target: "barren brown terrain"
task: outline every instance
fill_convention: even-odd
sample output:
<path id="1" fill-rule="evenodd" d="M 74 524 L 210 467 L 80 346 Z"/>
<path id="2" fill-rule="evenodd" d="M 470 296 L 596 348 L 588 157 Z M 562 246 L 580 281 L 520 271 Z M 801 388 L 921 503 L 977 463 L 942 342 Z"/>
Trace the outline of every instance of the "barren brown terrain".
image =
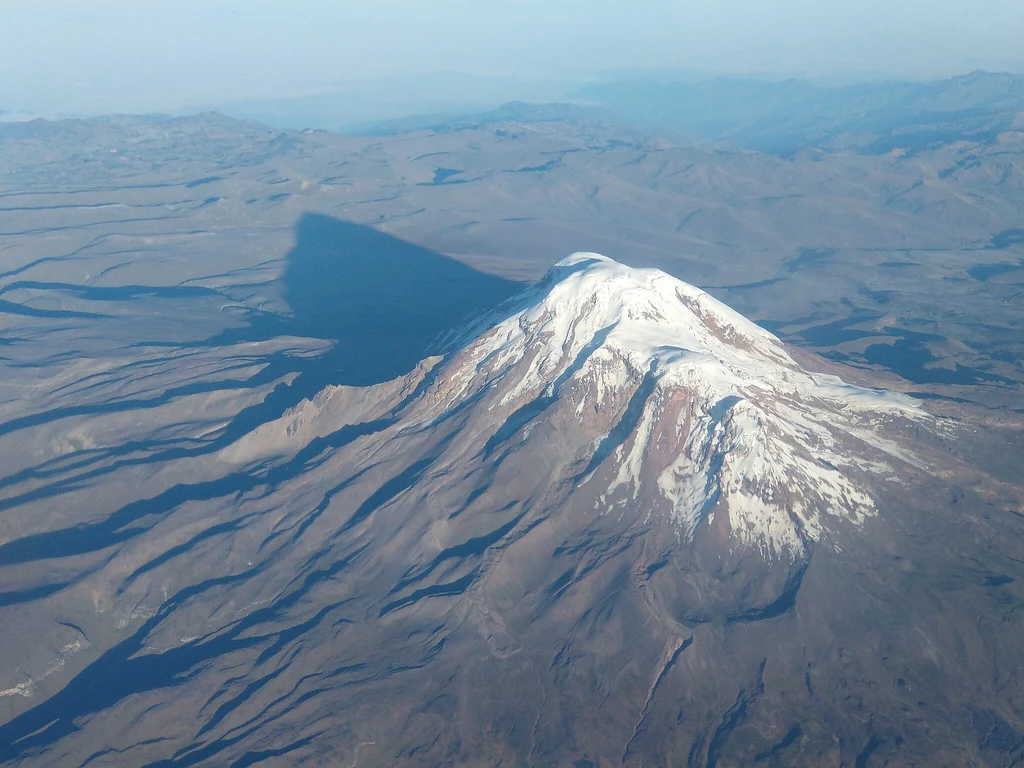
<path id="1" fill-rule="evenodd" d="M 586 115 L 497 115 L 369 137 L 273 129 L 213 115 L 0 124 L 0 740 L 3 765 L 686 765 L 1013 766 L 1024 760 L 1024 472 L 1024 121 L 984 137 L 885 149 L 807 147 L 781 155 L 703 142 Z M 628 267 L 652 267 L 701 288 L 780 338 L 801 369 L 904 395 L 933 421 L 873 421 L 845 445 L 878 509 L 861 524 L 838 523 L 786 564 L 731 548 L 722 516 L 684 547 L 645 491 L 615 514 L 591 514 L 598 492 L 566 493 L 587 466 L 617 505 L 616 476 L 603 462 L 631 444 L 652 391 L 640 369 L 613 398 L 595 389 L 558 389 L 583 370 L 563 360 L 528 398 L 502 400 L 508 381 L 486 366 L 459 368 L 474 344 L 451 334 L 501 305 L 574 251 L 597 251 Z M 665 413 L 721 420 L 736 404 L 727 396 L 707 405 L 677 391 Z M 870 479 L 891 442 L 909 458 L 886 458 L 894 480 Z M 478 395 L 450 394 L 473 376 L 481 376 Z M 597 335 L 578 353 L 581 366 L 606 340 Z M 781 489 L 772 500 L 791 504 L 796 491 Z M 706 321 L 724 344 L 732 331 Z"/>

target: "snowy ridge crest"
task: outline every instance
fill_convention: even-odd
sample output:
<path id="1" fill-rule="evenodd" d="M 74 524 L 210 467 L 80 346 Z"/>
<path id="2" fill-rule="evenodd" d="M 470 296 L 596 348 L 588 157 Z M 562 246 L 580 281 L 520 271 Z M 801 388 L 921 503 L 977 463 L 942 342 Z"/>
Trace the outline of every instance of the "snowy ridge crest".
<path id="1" fill-rule="evenodd" d="M 578 487 L 598 487 L 598 512 L 639 503 L 667 516 L 682 537 L 692 541 L 703 530 L 727 536 L 736 545 L 758 549 L 768 556 L 795 556 L 839 519 L 858 524 L 876 513 L 876 504 L 864 486 L 871 475 L 897 481 L 894 464 L 916 461 L 881 434 L 880 426 L 896 418 L 924 419 L 927 415 L 905 396 L 847 385 L 836 377 L 807 372 L 794 362 L 779 339 L 701 290 L 655 269 L 633 269 L 598 254 L 577 253 L 557 263 L 542 280 L 507 303 L 486 321 L 487 330 L 468 341 L 449 363 L 436 394 L 441 413 L 473 398 L 486 396 L 495 431 L 486 436 L 491 447 L 499 439 L 511 444 L 530 440 L 530 425 L 503 422 L 500 414 L 563 411 L 601 435 L 578 448 L 574 460 L 587 464 Z"/>

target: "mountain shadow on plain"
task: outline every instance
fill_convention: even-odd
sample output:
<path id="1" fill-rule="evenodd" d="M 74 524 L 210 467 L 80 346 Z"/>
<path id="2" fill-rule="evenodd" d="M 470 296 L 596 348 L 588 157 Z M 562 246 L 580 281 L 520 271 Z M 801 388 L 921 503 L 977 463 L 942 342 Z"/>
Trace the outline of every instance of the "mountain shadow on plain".
<path id="1" fill-rule="evenodd" d="M 332 342 L 332 348 L 319 361 L 331 368 L 330 383 L 363 386 L 382 382 L 406 373 L 432 352 L 432 343 L 467 320 L 490 309 L 520 290 L 522 284 L 481 272 L 453 259 L 366 226 L 317 214 L 305 214 L 296 227 L 296 243 L 287 257 L 287 266 L 281 279 L 282 295 L 291 310 L 291 317 L 263 314 L 252 317 L 242 336 L 266 338 L 284 334 L 322 339 Z"/>

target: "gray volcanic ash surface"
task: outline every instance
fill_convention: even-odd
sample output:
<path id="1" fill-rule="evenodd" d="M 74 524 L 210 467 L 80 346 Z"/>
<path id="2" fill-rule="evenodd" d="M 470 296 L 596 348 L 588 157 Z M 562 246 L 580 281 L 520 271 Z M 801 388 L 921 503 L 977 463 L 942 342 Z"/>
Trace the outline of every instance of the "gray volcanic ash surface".
<path id="1" fill-rule="evenodd" d="M 576 254 L 522 291 L 459 271 L 490 303 L 442 302 L 419 364 L 389 381 L 333 382 L 323 365 L 275 387 L 270 374 L 242 389 L 254 404 L 242 419 L 237 398 L 197 387 L 139 417 L 103 407 L 78 413 L 75 428 L 40 421 L 19 471 L 8 478 L 0 567 L 6 585 L 3 624 L 24 628 L 5 652 L 24 661 L 1 682 L 0 760 L 10 765 L 573 765 L 1013 765 L 1023 757 L 1024 531 L 1021 489 L 985 459 L 1006 448 L 964 407 L 956 418 L 934 414 L 906 395 L 844 383 L 824 361 L 799 354 L 713 297 L 660 271 L 633 269 L 593 254 Z M 214 375 L 246 375 L 246 356 L 275 343 L 293 364 L 317 351 L 311 339 L 282 336 L 228 347 L 239 359 Z M 78 375 L 76 386 L 118 392 L 170 374 L 161 364 L 141 362 L 109 382 L 101 370 Z M 232 359 L 217 346 L 202 354 Z"/>

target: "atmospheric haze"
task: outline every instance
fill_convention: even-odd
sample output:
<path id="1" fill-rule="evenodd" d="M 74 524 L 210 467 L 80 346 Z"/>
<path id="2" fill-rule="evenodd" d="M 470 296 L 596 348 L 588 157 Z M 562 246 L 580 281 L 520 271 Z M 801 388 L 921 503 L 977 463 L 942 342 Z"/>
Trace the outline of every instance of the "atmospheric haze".
<path id="1" fill-rule="evenodd" d="M 900 77 L 943 77 L 975 69 L 1023 71 L 1018 39 L 1024 27 L 1024 5 L 1015 1 L 921 0 L 842 2 L 835 0 L 727 1 L 645 0 L 629 3 L 606 0 L 529 0 L 482 3 L 471 0 L 353 0 L 343 3 L 303 0 L 286 4 L 233 0 L 155 0 L 143 3 L 126 0 L 47 0 L 31 3 L 0 0 L 0 111 L 54 115 L 185 110 L 246 99 L 305 95 L 342 84 L 377 78 L 404 78 L 451 72 L 530 80 L 575 79 L 623 69 L 682 69 L 702 73 L 829 78 Z"/>

